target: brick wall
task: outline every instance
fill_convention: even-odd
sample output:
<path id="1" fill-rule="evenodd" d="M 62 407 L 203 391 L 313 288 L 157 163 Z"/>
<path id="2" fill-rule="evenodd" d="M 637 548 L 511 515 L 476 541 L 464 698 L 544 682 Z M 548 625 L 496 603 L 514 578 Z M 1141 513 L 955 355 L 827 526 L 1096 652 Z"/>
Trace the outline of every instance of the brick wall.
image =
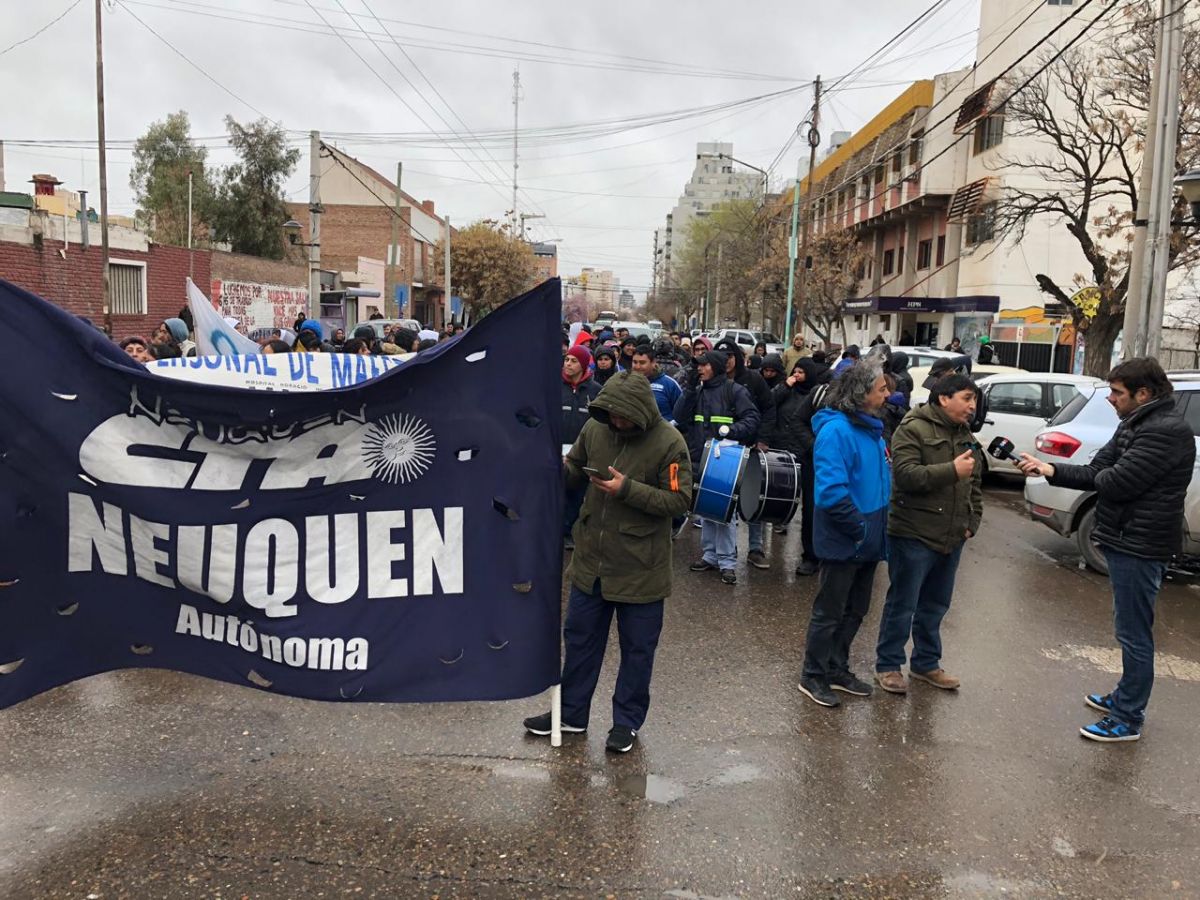
<path id="1" fill-rule="evenodd" d="M 307 287 L 308 279 L 307 251 L 303 248 L 292 248 L 291 258 L 276 260 L 223 251 L 212 251 L 211 279 L 266 284 L 276 284 L 302 288 Z"/>
<path id="2" fill-rule="evenodd" d="M 0 245 L 0 277 L 55 303 L 75 314 L 86 316 L 98 325 L 103 325 L 102 272 L 100 247 L 95 244 L 85 251 L 74 245 L 69 248 L 65 259 L 60 255 L 61 243 L 45 242 L 41 248 L 25 243 L 2 241 Z M 186 304 L 186 279 L 189 273 L 189 251 L 185 248 L 154 244 L 146 251 L 112 249 L 109 256 L 114 261 L 128 260 L 146 263 L 147 316 L 112 316 L 113 337 L 117 339 L 136 334 L 148 337 L 163 319 L 176 316 Z M 197 249 L 194 253 L 194 282 L 208 296 L 211 279 L 211 252 Z"/>

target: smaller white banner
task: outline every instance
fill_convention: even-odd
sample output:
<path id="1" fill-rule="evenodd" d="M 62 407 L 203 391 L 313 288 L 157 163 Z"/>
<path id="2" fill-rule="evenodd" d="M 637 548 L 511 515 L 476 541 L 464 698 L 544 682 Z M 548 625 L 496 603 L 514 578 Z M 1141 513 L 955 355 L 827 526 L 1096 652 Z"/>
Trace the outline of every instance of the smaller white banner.
<path id="1" fill-rule="evenodd" d="M 207 356 L 158 360 L 147 365 L 147 370 L 156 375 L 207 384 L 250 389 L 294 392 L 327 390 L 357 385 L 397 368 L 415 354 L 389 356 L 311 353 L 268 354 Z"/>

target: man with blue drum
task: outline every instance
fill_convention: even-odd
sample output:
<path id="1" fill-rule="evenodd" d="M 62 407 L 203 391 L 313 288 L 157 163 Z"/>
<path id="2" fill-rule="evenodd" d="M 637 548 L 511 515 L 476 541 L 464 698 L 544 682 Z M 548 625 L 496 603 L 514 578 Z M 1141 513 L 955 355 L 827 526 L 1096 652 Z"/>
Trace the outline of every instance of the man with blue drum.
<path id="1" fill-rule="evenodd" d="M 707 351 L 699 360 L 684 386 L 684 390 L 675 407 L 674 419 L 686 438 L 694 471 L 699 472 L 706 442 L 711 439 L 722 439 L 748 445 L 755 439 L 760 425 L 760 413 L 748 390 L 726 377 L 727 354 L 717 351 Z M 695 572 L 719 570 L 724 584 L 736 585 L 736 518 L 727 522 L 704 519 L 701 532 L 702 558 L 689 567 Z"/>

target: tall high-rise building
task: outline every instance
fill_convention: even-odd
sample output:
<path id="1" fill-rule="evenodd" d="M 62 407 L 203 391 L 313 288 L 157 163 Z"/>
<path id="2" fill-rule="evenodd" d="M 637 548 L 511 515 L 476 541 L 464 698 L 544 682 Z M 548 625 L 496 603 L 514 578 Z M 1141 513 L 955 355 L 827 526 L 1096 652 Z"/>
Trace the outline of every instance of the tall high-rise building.
<path id="1" fill-rule="evenodd" d="M 672 270 L 687 239 L 690 226 L 695 219 L 709 215 L 718 205 L 735 200 L 761 196 L 764 187 L 762 177 L 758 172 L 739 171 L 734 168 L 732 143 L 706 142 L 697 144 L 696 160 L 690 180 L 686 183 L 675 207 L 667 216 L 665 226 L 656 231 L 658 254 L 656 260 L 657 288 L 668 289 L 673 285 Z"/>

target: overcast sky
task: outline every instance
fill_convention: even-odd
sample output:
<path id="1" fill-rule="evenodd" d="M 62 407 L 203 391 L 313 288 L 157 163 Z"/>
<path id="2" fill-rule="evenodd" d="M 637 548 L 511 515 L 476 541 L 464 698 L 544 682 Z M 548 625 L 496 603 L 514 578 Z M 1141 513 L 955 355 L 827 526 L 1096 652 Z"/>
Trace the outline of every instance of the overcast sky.
<path id="1" fill-rule="evenodd" d="M 225 165 L 233 156 L 220 142 L 226 113 L 244 122 L 264 114 L 292 132 L 305 153 L 287 188 L 297 199 L 307 197 L 307 131 L 319 129 L 341 147 L 389 176 L 403 160 L 405 190 L 420 199 L 431 199 L 458 224 L 502 215 L 512 206 L 512 72 L 519 63 L 523 91 L 520 211 L 546 215 L 528 223 L 532 238 L 560 240 L 560 275 L 576 274 L 583 265 L 611 269 L 641 299 L 651 278 L 653 229 L 661 225 L 690 174 L 697 141 L 732 141 L 736 157 L 766 169 L 812 107 L 812 89 L 803 88 L 769 100 L 609 134 L 596 134 L 599 122 L 677 113 L 801 87 L 820 73 L 827 82 L 853 69 L 930 6 L 930 0 L 865 0 L 859 3 L 578 0 L 562 3 L 467 0 L 420 4 L 373 0 L 105 0 L 104 27 L 107 121 L 109 152 L 110 212 L 133 214 L 129 144 L 151 123 L 180 108 L 190 113 L 193 136 L 211 138 L 210 162 Z M 0 0 L 0 139 L 4 139 L 7 189 L 28 190 L 32 172 L 54 172 L 69 190 L 88 189 L 97 200 L 93 0 Z M 849 80 L 825 105 L 821 133 L 858 128 L 911 82 L 973 61 L 979 0 L 949 0 L 873 67 Z M 774 189 L 794 175 L 802 144 L 795 143 L 771 171 Z M 28 139 L 93 141 L 89 148 L 13 145 Z M 466 148 L 419 136 L 427 131 L 463 134 Z M 4 50 L 30 37 L 65 11 L 63 18 L 26 43 Z"/>

